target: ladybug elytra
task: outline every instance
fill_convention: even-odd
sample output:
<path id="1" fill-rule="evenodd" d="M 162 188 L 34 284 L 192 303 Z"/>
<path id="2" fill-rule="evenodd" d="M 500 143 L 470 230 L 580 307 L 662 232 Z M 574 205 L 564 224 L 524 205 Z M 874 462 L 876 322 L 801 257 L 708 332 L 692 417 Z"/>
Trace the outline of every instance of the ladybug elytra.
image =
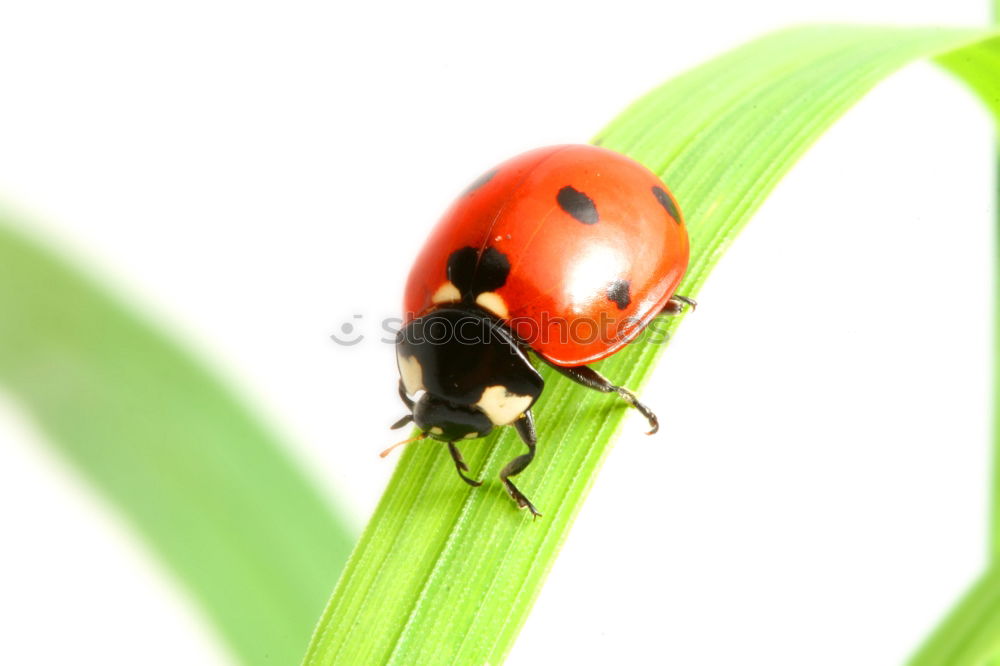
<path id="1" fill-rule="evenodd" d="M 533 150 L 511 159 L 481 176 L 457 199 L 432 232 L 411 270 L 404 295 L 404 323 L 396 342 L 400 397 L 410 411 L 393 428 L 412 422 L 427 436 L 447 443 L 460 477 L 474 487 L 482 483 L 470 478 L 457 442 L 486 436 L 494 427 L 512 425 L 529 450 L 503 468 L 499 477 L 518 506 L 540 514 L 510 479 L 532 463 L 537 441 L 531 408 L 543 390 L 544 381 L 529 360 L 529 353 L 581 385 L 618 396 L 649 419 L 652 434 L 658 427 L 656 416 L 627 389 L 615 385 L 587 365 L 613 354 L 633 339 L 660 313 L 676 314 L 695 302 L 674 293 L 688 265 L 689 243 L 681 212 L 671 193 L 655 174 L 631 158 L 594 145 L 560 145 Z"/>

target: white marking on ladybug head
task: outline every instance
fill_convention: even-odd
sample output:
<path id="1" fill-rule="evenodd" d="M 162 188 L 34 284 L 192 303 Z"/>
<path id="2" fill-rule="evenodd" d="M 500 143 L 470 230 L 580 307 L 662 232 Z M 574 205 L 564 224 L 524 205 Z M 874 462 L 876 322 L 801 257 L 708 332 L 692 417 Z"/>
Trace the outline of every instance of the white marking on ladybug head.
<path id="1" fill-rule="evenodd" d="M 402 382 L 405 390 L 408 395 L 413 395 L 422 390 L 426 390 L 422 378 L 423 372 L 419 361 L 415 356 L 409 357 L 397 353 L 397 362 Z"/>
<path id="2" fill-rule="evenodd" d="M 437 426 L 434 426 L 429 429 L 432 434 L 441 435 L 444 433 L 443 429 Z"/>
<path id="3" fill-rule="evenodd" d="M 494 292 L 483 292 L 478 295 L 476 299 L 476 304 L 492 313 L 500 318 L 505 319 L 509 316 L 509 312 L 505 302 L 500 295 Z"/>
<path id="4" fill-rule="evenodd" d="M 461 295 L 459 291 L 452 282 L 448 281 L 439 287 L 432 297 L 432 302 L 436 304 L 443 303 L 456 302 L 461 300 Z"/>
<path id="5" fill-rule="evenodd" d="M 473 433 L 469 433 L 464 436 L 464 439 L 475 439 L 479 437 L 480 436 L 478 432 L 471 432 Z"/>
<path id="6" fill-rule="evenodd" d="M 494 425 L 507 425 L 518 419 L 532 404 L 533 397 L 529 395 L 520 395 L 509 392 L 505 386 L 497 385 L 486 388 L 476 406 L 488 416 Z"/>

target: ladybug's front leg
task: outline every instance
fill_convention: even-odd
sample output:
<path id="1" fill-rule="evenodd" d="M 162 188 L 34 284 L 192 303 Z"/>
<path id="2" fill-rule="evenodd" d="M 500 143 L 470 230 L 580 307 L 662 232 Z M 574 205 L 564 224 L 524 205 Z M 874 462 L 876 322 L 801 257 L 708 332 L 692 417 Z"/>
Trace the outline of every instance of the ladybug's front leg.
<path id="1" fill-rule="evenodd" d="M 587 366 L 564 367 L 549 363 L 549 365 L 565 376 L 586 387 L 606 393 L 616 393 L 630 405 L 638 410 L 648 420 L 651 430 L 646 434 L 655 434 L 658 430 L 658 419 L 651 409 L 642 403 L 629 389 L 612 384 L 609 380 L 595 370 Z"/>
<path id="2" fill-rule="evenodd" d="M 692 312 L 697 308 L 697 302 L 693 299 L 675 294 L 675 295 L 670 298 L 662 310 L 662 314 L 671 315 L 681 314 L 684 310 L 685 306 L 689 306 Z"/>
<path id="3" fill-rule="evenodd" d="M 398 386 L 399 396 L 406 407 L 412 411 L 415 403 L 407 396 L 402 380 L 400 380 Z M 406 414 L 393 424 L 389 429 L 398 429 L 413 421 L 412 414 Z"/>
<path id="4" fill-rule="evenodd" d="M 528 410 L 518 419 L 513 424 L 517 432 L 528 448 L 528 453 L 520 455 L 507 464 L 501 472 L 500 477 L 508 492 L 520 508 L 526 508 L 537 518 L 541 515 L 530 501 L 514 484 L 508 477 L 517 475 L 525 469 L 533 460 L 537 440 L 532 413 Z"/>
<path id="5" fill-rule="evenodd" d="M 474 487 L 480 486 L 482 482 L 470 478 L 466 474 L 469 470 L 468 466 L 465 462 L 459 450 L 454 442 L 448 442 L 449 449 L 459 475 L 465 482 Z"/>
<path id="6" fill-rule="evenodd" d="M 408 409 L 412 410 L 414 406 L 414 401 L 407 395 L 405 386 L 401 378 L 398 383 L 398 393 L 401 400 Z"/>

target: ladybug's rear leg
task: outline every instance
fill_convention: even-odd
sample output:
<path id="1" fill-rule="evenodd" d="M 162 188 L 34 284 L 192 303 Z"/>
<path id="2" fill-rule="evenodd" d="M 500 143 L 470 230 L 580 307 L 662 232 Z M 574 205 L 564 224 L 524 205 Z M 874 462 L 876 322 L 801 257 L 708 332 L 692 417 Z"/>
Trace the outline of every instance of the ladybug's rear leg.
<path id="1" fill-rule="evenodd" d="M 541 515 L 530 501 L 514 484 L 509 478 L 522 472 L 533 460 L 537 440 L 532 413 L 528 410 L 519 418 L 513 424 L 517 432 L 528 448 L 528 452 L 517 457 L 507 464 L 500 473 L 500 477 L 508 492 L 520 508 L 526 508 L 537 518 Z"/>
<path id="2" fill-rule="evenodd" d="M 696 309 L 697 303 L 695 300 L 684 296 L 674 295 L 669 300 L 662 310 L 662 313 L 668 315 L 675 315 L 680 314 L 684 311 L 685 306 L 689 306 L 692 312 Z"/>
<path id="3" fill-rule="evenodd" d="M 482 482 L 470 478 L 465 474 L 470 470 L 462 457 L 461 453 L 454 442 L 448 442 L 449 449 L 459 475 L 465 482 L 474 487 L 480 486 Z"/>
<path id="4" fill-rule="evenodd" d="M 558 372 L 586 387 L 608 393 L 616 393 L 630 405 L 638 410 L 648 420 L 651 430 L 646 434 L 655 434 L 658 430 L 658 419 L 651 409 L 642 403 L 629 389 L 612 384 L 609 380 L 595 370 L 587 366 L 564 367 L 550 364 Z"/>

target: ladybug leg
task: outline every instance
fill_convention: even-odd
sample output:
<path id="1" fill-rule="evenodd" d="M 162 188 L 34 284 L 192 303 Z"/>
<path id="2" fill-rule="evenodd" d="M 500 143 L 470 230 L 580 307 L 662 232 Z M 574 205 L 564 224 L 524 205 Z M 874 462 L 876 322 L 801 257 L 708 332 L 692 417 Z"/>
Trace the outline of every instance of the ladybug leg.
<path id="1" fill-rule="evenodd" d="M 697 306 L 697 302 L 693 299 L 683 296 L 675 295 L 670 298 L 668 302 L 663 308 L 662 313 L 668 315 L 676 315 L 681 313 L 685 310 L 685 305 L 690 306 L 690 310 L 693 312 Z"/>
<path id="2" fill-rule="evenodd" d="M 647 434 L 653 434 L 657 432 L 659 427 L 657 418 L 651 409 L 637 399 L 634 393 L 624 387 L 613 385 L 608 379 L 588 366 L 564 367 L 549 364 L 558 372 L 584 386 L 607 393 L 617 393 L 623 400 L 636 409 L 647 418 L 651 429 Z"/>
<path id="3" fill-rule="evenodd" d="M 456 466 L 456 469 L 460 477 L 468 484 L 474 487 L 480 486 L 483 482 L 469 478 L 465 473 L 469 471 L 469 469 L 462 456 L 461 453 L 454 442 L 448 442 L 448 445 L 451 456 Z"/>
<path id="4" fill-rule="evenodd" d="M 399 396 L 408 409 L 412 410 L 414 403 L 407 395 L 402 380 L 400 380 L 398 386 Z M 398 429 L 413 421 L 412 414 L 407 414 L 401 418 L 389 428 L 394 430 Z"/>
<path id="5" fill-rule="evenodd" d="M 402 417 L 396 422 L 390 426 L 390 429 L 398 429 L 412 422 L 413 418 L 411 414 L 407 414 Z"/>
<path id="6" fill-rule="evenodd" d="M 513 424 L 517 432 L 528 448 L 528 452 L 515 458 L 506 465 L 500 473 L 500 477 L 508 492 L 519 508 L 527 508 L 535 518 L 542 516 L 530 501 L 514 484 L 509 478 L 522 472 L 533 460 L 537 440 L 532 413 L 528 410 L 518 419 Z"/>
<path id="7" fill-rule="evenodd" d="M 398 384 L 398 392 L 401 399 L 408 409 L 412 410 L 414 404 L 414 400 L 410 399 L 406 392 L 405 387 L 401 378 Z"/>

